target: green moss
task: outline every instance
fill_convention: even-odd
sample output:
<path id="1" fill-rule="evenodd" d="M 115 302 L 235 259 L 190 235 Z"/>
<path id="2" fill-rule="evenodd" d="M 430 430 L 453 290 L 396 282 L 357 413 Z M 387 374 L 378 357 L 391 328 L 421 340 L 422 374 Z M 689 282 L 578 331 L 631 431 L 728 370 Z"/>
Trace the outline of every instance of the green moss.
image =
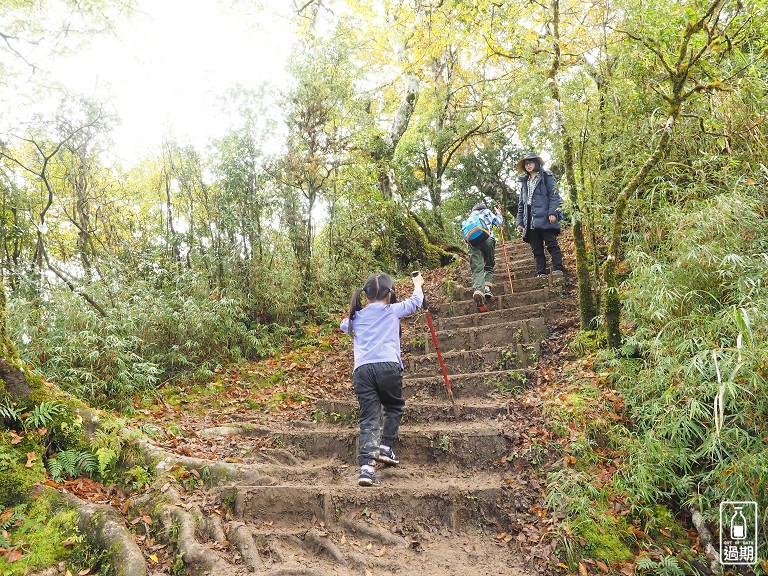
<path id="1" fill-rule="evenodd" d="M 35 466 L 32 470 L 28 469 L 18 461 L 14 460 L 6 460 L 0 464 L 0 504 L 4 507 L 11 507 L 24 502 L 37 482 L 44 480 L 43 470 L 41 465 Z"/>
<path id="2" fill-rule="evenodd" d="M 75 510 L 67 509 L 56 512 L 53 510 L 52 497 L 44 496 L 34 500 L 22 523 L 9 531 L 10 540 L 13 546 L 23 546 L 24 556 L 16 562 L 6 564 L 5 557 L 0 557 L 0 573 L 6 576 L 19 576 L 54 565 L 69 558 L 74 548 L 80 548 L 82 539 L 77 529 L 77 514 Z M 65 547 L 64 542 L 74 542 L 79 544 L 74 547 Z"/>
<path id="3" fill-rule="evenodd" d="M 634 556 L 630 549 L 620 538 L 619 534 L 628 534 L 626 526 L 622 520 L 596 522 L 590 518 L 583 522 L 575 529 L 575 533 L 584 539 L 582 550 L 583 556 L 603 561 L 609 564 L 616 562 L 624 562 L 632 560 Z M 611 516 L 611 520 L 616 519 Z"/>
<path id="4" fill-rule="evenodd" d="M 449 279 L 443 280 L 441 285 L 442 291 L 450 301 L 454 299 L 454 293 L 457 286 L 454 282 Z"/>
<path id="5" fill-rule="evenodd" d="M 605 348 L 607 344 L 607 334 L 603 331 L 587 330 L 583 330 L 577 333 L 570 345 L 571 349 L 579 355 L 585 355 L 590 352 Z"/>

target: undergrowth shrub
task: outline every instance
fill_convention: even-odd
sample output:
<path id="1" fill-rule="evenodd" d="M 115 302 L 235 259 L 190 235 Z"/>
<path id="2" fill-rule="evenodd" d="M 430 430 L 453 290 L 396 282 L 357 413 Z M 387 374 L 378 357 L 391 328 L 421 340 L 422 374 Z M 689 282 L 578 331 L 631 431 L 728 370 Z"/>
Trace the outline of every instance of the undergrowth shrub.
<path id="1" fill-rule="evenodd" d="M 179 277 L 173 289 L 162 290 L 148 282 L 138 282 L 124 288 L 114 307 L 104 318 L 76 294 L 54 287 L 51 298 L 33 307 L 30 302 L 17 298 L 9 300 L 9 330 L 22 358 L 63 389 L 96 405 L 129 410 L 133 396 L 151 393 L 164 382 L 178 380 L 197 380 L 209 378 L 216 367 L 228 362 L 254 358 L 269 353 L 286 330 L 270 326 L 254 325 L 248 317 L 246 303 L 222 294 L 212 295 L 200 288 L 194 278 Z"/>
<path id="2" fill-rule="evenodd" d="M 715 532 L 719 522 L 719 506 L 722 501 L 756 501 L 762 514 L 759 534 L 766 534 L 768 514 L 764 487 L 768 481 L 768 388 L 768 229 L 761 198 L 746 187 L 677 205 L 668 204 L 651 219 L 636 224 L 629 241 L 623 290 L 625 340 L 622 350 L 604 350 L 601 332 L 582 332 L 571 345 L 593 376 L 573 372 L 543 408 L 556 433 L 570 440 L 564 447 L 571 466 L 549 473 L 547 503 L 562 519 L 564 560 L 573 568 L 580 557 L 619 561 L 627 555 L 609 557 L 607 549 L 652 556 L 636 566 L 640 574 L 690 574 L 689 562 L 699 560 L 691 547 L 677 547 L 674 554 L 655 557 L 652 548 L 686 541 L 686 533 L 674 527 L 695 507 L 701 511 Z M 592 431 L 605 403 L 615 403 L 623 417 L 604 430 L 609 442 L 593 446 L 573 439 L 600 439 Z M 595 473 L 603 457 L 618 468 L 609 477 Z M 605 534 L 619 540 L 606 547 Z M 635 538 L 638 527 L 648 535 Z"/>
<path id="3" fill-rule="evenodd" d="M 654 505 L 669 504 L 682 511 L 695 504 L 716 525 L 719 503 L 725 500 L 755 500 L 763 511 L 768 504 L 763 487 L 768 481 L 768 421 L 768 391 L 765 386 L 768 364 L 768 223 L 761 217 L 759 199 L 751 189 L 739 189 L 704 200 L 689 201 L 684 207 L 667 206 L 648 227 L 654 232 L 639 237 L 626 259 L 632 270 L 625 284 L 625 319 L 634 327 L 625 344 L 638 358 L 606 352 L 600 357 L 604 366 L 610 368 L 634 424 L 627 448 L 627 466 L 616 484 L 629 495 L 635 511 L 652 515 Z"/>

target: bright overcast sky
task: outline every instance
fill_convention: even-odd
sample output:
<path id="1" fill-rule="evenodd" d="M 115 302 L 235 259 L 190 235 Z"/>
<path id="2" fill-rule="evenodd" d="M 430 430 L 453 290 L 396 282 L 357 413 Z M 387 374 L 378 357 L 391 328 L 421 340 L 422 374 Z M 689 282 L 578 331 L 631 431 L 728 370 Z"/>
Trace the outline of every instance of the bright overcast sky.
<path id="1" fill-rule="evenodd" d="M 130 22 L 119 23 L 115 35 L 94 40 L 90 49 L 57 68 L 58 78 L 74 91 L 101 100 L 110 99 L 124 123 L 114 134 L 118 157 L 129 162 L 161 142 L 166 134 L 173 133 L 181 141 L 201 145 L 225 131 L 228 122 L 220 113 L 221 103 L 216 99 L 236 84 L 254 88 L 266 80 L 281 86 L 286 80 L 284 69 L 292 41 L 288 0 L 267 0 L 264 11 L 256 12 L 252 2 L 218 2 L 214 0 L 139 0 L 137 12 Z"/>

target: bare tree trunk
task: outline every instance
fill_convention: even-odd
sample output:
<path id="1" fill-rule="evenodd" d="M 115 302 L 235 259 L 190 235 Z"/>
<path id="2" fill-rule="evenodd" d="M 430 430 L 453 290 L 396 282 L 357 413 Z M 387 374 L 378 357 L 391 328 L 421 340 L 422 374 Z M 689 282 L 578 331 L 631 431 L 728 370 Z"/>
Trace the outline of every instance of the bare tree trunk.
<path id="1" fill-rule="evenodd" d="M 405 78 L 404 85 L 405 93 L 398 109 L 394 116 L 385 140 L 385 148 L 380 157 L 376 158 L 379 164 L 379 184 L 382 195 L 385 199 L 391 199 L 396 192 L 396 186 L 394 170 L 392 166 L 397 145 L 406 131 L 415 108 L 419 94 L 419 81 L 416 76 L 410 75 Z"/>

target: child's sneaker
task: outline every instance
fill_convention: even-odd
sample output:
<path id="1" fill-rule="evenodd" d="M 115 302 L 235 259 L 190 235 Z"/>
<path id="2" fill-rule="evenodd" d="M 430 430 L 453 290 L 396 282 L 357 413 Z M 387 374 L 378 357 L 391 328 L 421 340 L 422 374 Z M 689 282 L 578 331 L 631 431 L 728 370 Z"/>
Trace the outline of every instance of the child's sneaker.
<path id="1" fill-rule="evenodd" d="M 361 470 L 358 481 L 359 486 L 364 486 L 364 487 L 380 485 L 380 481 L 378 477 L 374 472 L 370 472 L 366 470 Z"/>
<path id="2" fill-rule="evenodd" d="M 483 292 L 476 290 L 473 294 L 473 298 L 477 306 L 478 311 L 482 312 L 486 312 L 487 308 L 485 304 L 485 298 Z"/>
<path id="3" fill-rule="evenodd" d="M 380 450 L 378 455 L 375 459 L 380 462 L 393 466 L 397 466 L 400 462 L 398 457 L 394 453 L 392 449 L 386 450 Z"/>
<path id="4" fill-rule="evenodd" d="M 484 290 L 484 297 L 487 299 L 492 299 L 493 297 L 492 291 L 490 286 L 486 286 Z"/>

